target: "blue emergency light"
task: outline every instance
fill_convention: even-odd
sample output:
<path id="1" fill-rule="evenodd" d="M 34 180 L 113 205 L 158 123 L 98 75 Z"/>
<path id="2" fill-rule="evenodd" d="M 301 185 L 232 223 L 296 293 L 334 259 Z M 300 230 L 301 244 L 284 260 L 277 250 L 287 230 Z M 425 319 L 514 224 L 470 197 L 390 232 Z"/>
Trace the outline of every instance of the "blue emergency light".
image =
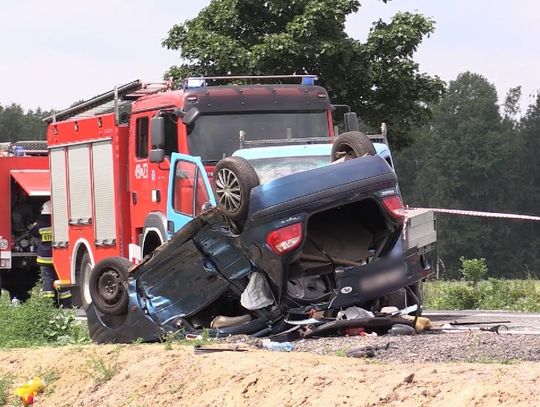
<path id="1" fill-rule="evenodd" d="M 202 88 L 206 87 L 206 82 L 204 78 L 188 78 L 184 83 L 184 89 L 191 89 Z"/>
<path id="2" fill-rule="evenodd" d="M 314 85 L 317 77 L 313 75 L 308 75 L 310 76 L 303 76 L 302 79 L 302 85 Z"/>

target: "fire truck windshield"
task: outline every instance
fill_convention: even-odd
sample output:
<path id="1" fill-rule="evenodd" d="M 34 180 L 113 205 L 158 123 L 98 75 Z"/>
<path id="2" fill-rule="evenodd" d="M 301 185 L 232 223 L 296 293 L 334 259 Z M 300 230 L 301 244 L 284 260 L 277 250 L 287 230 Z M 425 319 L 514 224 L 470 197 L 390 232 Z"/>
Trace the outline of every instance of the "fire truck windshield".
<path id="1" fill-rule="evenodd" d="M 200 156 L 203 161 L 218 161 L 223 157 L 232 155 L 232 153 L 240 148 L 240 131 L 242 130 L 246 133 L 245 140 L 284 139 L 283 144 L 285 145 L 287 136 L 294 138 L 329 137 L 329 129 L 326 111 L 308 111 L 306 112 L 259 112 L 235 114 L 228 113 L 201 115 L 196 121 L 190 130 L 188 139 L 189 153 L 194 156 Z"/>

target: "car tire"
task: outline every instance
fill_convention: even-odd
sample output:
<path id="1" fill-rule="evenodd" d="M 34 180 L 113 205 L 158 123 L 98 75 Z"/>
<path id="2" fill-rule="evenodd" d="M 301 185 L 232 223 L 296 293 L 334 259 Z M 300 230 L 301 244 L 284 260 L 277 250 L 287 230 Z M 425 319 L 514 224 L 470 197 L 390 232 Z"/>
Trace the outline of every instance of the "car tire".
<path id="1" fill-rule="evenodd" d="M 339 135 L 335 140 L 332 148 L 331 157 L 333 162 L 342 158 L 346 160 L 365 156 L 366 155 L 375 155 L 376 151 L 372 141 L 364 134 L 358 131 L 351 131 Z"/>
<path id="2" fill-rule="evenodd" d="M 249 206 L 249 198 L 252 189 L 258 186 L 260 182 L 257 174 L 253 168 L 245 158 L 233 156 L 235 157 L 227 157 L 219 161 L 216 166 L 213 177 L 214 189 L 219 207 L 228 218 L 233 221 L 243 223 L 247 217 Z"/>
<path id="3" fill-rule="evenodd" d="M 104 314 L 115 315 L 125 315 L 127 312 L 128 299 L 127 278 L 131 264 L 126 258 L 120 257 L 108 257 L 96 264 L 91 271 L 89 282 L 90 294 L 94 305 L 96 309 Z"/>

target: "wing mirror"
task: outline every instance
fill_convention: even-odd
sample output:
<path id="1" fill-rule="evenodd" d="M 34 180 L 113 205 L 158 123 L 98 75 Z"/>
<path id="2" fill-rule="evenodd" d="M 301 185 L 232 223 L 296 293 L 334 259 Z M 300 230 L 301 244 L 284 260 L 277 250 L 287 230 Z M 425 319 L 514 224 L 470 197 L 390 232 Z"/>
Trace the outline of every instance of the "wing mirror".
<path id="1" fill-rule="evenodd" d="M 165 144 L 165 118 L 157 115 L 151 119 L 151 144 L 152 148 L 162 148 Z"/>
<path id="2" fill-rule="evenodd" d="M 352 131 L 359 131 L 359 127 L 357 114 L 354 112 L 348 112 L 344 114 L 344 128 L 345 132 Z"/>
<path id="3" fill-rule="evenodd" d="M 161 148 L 154 148 L 156 149 L 151 149 L 149 153 L 149 161 L 153 163 L 160 163 L 164 161 L 165 157 L 165 150 Z"/>
<path id="4" fill-rule="evenodd" d="M 200 115 L 200 111 L 195 107 L 191 107 L 182 117 L 182 121 L 185 125 L 189 127 L 190 126 L 195 122 Z"/>

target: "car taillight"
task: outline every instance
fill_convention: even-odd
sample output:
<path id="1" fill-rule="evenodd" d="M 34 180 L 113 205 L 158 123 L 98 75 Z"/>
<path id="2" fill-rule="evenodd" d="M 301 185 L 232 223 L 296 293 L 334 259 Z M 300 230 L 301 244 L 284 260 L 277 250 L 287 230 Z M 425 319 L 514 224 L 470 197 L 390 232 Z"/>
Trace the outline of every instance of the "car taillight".
<path id="1" fill-rule="evenodd" d="M 275 230 L 267 235 L 266 242 L 270 248 L 275 254 L 280 255 L 284 254 L 293 250 L 301 244 L 302 238 L 302 223 L 296 223 Z"/>
<path id="2" fill-rule="evenodd" d="M 394 218 L 403 219 L 404 217 L 404 209 L 403 204 L 399 195 L 393 195 L 383 198 L 382 200 L 385 207 L 388 211 Z"/>

